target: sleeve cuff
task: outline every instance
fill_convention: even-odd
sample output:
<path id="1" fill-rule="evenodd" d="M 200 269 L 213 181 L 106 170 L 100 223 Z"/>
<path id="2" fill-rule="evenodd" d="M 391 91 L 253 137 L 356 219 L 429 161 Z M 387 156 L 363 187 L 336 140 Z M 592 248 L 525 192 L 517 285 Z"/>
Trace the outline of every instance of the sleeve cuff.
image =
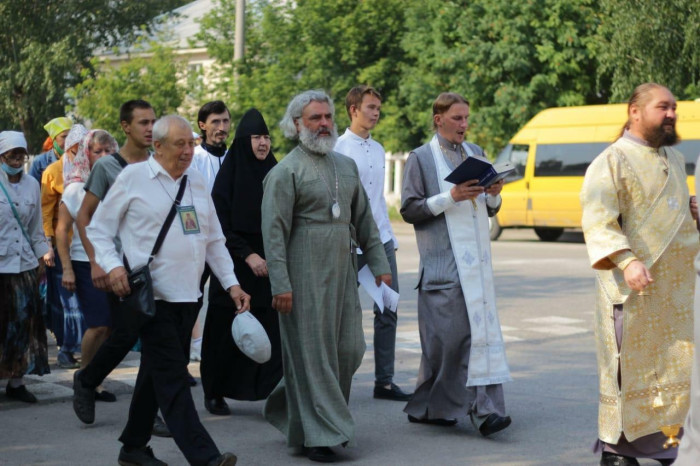
<path id="1" fill-rule="evenodd" d="M 486 205 L 491 208 L 494 209 L 498 208 L 501 204 L 502 203 L 502 199 L 500 194 L 493 196 L 487 193 L 486 198 Z"/>
<path id="2" fill-rule="evenodd" d="M 618 252 L 614 253 L 609 256 L 610 260 L 620 269 L 623 270 L 633 261 L 638 259 L 631 250 L 625 250 Z"/>
<path id="3" fill-rule="evenodd" d="M 447 191 L 442 193 L 435 195 L 427 199 L 427 205 L 431 212 L 435 216 L 439 215 L 452 206 L 456 205 L 456 204 L 449 191 Z"/>
<path id="4" fill-rule="evenodd" d="M 233 286 L 239 285 L 239 283 L 235 274 L 231 274 L 231 275 L 226 277 L 222 285 L 224 289 L 228 292 L 229 289 Z"/>

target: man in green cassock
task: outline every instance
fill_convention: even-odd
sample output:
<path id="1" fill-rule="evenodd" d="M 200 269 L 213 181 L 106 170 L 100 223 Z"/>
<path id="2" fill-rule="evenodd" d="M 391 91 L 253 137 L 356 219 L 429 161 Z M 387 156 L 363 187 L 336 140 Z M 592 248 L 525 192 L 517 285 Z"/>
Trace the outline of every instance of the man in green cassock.
<path id="1" fill-rule="evenodd" d="M 293 98 L 280 125 L 287 137 L 300 142 L 265 178 L 262 208 L 262 231 L 273 298 L 272 306 L 279 311 L 284 377 L 269 397 L 264 410 L 265 418 L 286 435 L 288 446 L 300 448 L 312 461 L 333 462 L 337 457 L 330 447 L 347 444 L 354 437 L 354 424 L 348 405 L 352 376 L 361 364 L 365 346 L 357 287 L 356 248 L 360 246 L 377 283 L 391 284 L 391 272 L 354 160 L 332 151 L 337 139 L 332 99 L 322 91 L 306 91 Z"/>

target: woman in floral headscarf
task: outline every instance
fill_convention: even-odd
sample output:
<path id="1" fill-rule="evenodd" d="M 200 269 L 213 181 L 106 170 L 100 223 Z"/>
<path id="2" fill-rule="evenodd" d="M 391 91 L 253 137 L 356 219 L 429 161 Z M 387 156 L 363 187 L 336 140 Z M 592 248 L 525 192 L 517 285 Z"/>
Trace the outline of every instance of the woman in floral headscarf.
<path id="1" fill-rule="evenodd" d="M 85 325 L 83 317 L 78 308 L 77 298 L 72 293 L 61 287 L 62 265 L 59 257 L 55 255 L 53 247 L 45 258 L 47 282 L 47 290 L 45 302 L 46 307 L 45 314 L 48 320 L 47 325 L 56 338 L 56 343 L 59 348 L 57 359 L 58 366 L 62 368 L 78 368 L 79 364 L 73 354 L 80 351 L 81 340 Z M 55 245 L 56 228 L 58 217 L 58 209 L 64 188 L 63 178 L 64 164 L 70 163 L 76 155 L 79 145 L 87 134 L 87 130 L 82 124 L 73 124 L 65 138 L 63 156 L 57 161 L 50 164 L 42 174 L 41 202 L 44 231 L 48 239 Z"/>
<path id="2" fill-rule="evenodd" d="M 91 270 L 89 261 L 74 223 L 85 193 L 83 187 L 90 173 L 92 165 L 101 157 L 118 151 L 117 143 L 109 133 L 103 130 L 92 130 L 85 136 L 72 160 L 64 162 L 64 191 L 59 207 L 56 235 L 57 250 L 63 266 L 62 286 L 77 295 L 78 306 L 83 315 L 87 328 L 82 338 L 81 347 L 81 367 L 85 367 L 92 359 L 98 349 L 106 339 L 109 334 L 111 323 L 107 293 L 94 287 L 91 277 Z M 101 401 L 115 401 L 117 397 L 97 386 L 95 399 Z M 72 241 L 69 237 L 72 231 Z"/>

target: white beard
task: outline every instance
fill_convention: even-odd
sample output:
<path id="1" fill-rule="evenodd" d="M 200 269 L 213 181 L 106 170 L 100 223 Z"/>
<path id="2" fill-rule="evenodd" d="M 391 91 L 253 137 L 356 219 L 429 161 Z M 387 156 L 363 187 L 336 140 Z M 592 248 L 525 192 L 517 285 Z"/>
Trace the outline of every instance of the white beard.
<path id="1" fill-rule="evenodd" d="M 334 123 L 330 136 L 319 137 L 320 130 L 314 133 L 302 124 L 300 126 L 299 139 L 302 144 L 312 151 L 317 153 L 326 154 L 330 153 L 334 148 L 338 138 L 337 127 Z"/>

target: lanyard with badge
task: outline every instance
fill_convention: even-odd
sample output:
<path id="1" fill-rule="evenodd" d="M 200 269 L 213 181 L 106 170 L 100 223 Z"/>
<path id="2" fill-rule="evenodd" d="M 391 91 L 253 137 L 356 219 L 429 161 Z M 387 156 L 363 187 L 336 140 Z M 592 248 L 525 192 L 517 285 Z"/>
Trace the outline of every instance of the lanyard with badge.
<path id="1" fill-rule="evenodd" d="M 192 205 L 181 205 L 180 202 L 174 201 L 176 205 L 176 210 L 180 220 L 184 235 L 199 234 L 200 232 L 200 228 L 197 213 L 194 204 L 194 198 L 192 193 L 191 184 L 189 184 L 187 178 L 183 178 L 181 182 L 188 183 Z M 158 176 L 154 173 L 156 179 L 168 196 L 172 199 L 168 191 L 162 183 Z M 151 169 L 153 171 L 152 166 Z"/>

